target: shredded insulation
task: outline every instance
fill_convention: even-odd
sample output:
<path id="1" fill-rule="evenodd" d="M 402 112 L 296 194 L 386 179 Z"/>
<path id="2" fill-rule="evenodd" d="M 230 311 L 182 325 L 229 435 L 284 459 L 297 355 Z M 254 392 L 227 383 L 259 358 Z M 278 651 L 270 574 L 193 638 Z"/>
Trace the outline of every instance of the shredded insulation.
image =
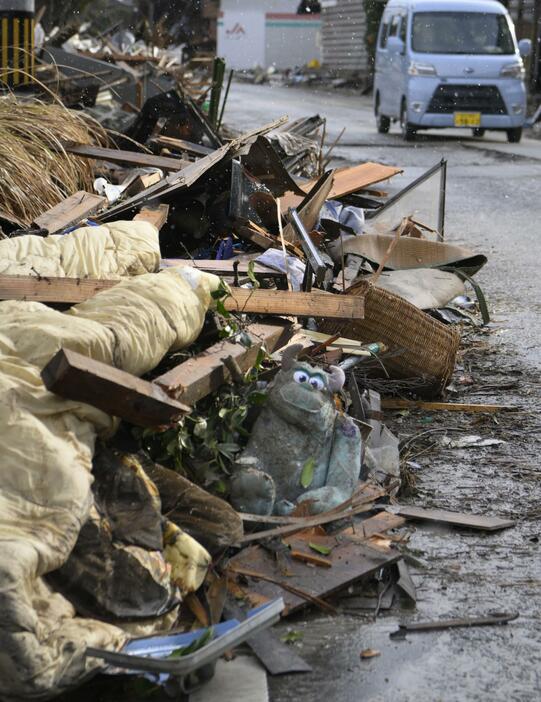
<path id="1" fill-rule="evenodd" d="M 92 162 L 66 153 L 62 147 L 62 142 L 70 141 L 87 144 L 106 144 L 106 135 L 101 126 L 83 113 L 68 109 L 61 105 L 43 103 L 37 100 L 23 102 L 10 95 L 0 99 L 0 215 L 23 226 L 29 226 L 35 218 L 78 190 L 92 190 L 93 176 Z"/>

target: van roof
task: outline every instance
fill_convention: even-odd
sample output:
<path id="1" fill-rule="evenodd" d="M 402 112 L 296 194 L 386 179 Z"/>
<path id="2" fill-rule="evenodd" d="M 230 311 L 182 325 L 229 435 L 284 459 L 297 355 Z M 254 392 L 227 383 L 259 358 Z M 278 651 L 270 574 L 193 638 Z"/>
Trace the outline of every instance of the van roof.
<path id="1" fill-rule="evenodd" d="M 488 12 L 500 14 L 507 14 L 506 8 L 497 0 L 390 0 L 386 7 L 388 9 L 395 7 L 410 8 L 415 11 L 436 11 L 475 12 Z"/>

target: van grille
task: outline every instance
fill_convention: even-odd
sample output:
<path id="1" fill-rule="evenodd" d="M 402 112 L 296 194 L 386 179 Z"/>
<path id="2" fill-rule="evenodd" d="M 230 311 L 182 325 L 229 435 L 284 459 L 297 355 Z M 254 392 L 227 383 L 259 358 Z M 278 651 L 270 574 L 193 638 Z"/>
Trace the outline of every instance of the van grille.
<path id="1" fill-rule="evenodd" d="M 464 85 L 439 85 L 434 93 L 428 108 L 427 113 L 448 114 L 457 111 L 472 111 L 484 114 L 501 115 L 508 114 L 499 89 L 494 86 Z"/>

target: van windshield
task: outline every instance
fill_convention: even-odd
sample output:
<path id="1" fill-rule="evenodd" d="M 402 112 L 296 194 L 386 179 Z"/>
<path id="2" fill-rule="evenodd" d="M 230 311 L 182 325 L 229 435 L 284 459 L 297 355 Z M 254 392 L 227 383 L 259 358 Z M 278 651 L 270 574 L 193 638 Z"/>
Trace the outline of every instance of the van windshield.
<path id="1" fill-rule="evenodd" d="M 505 15 L 501 14 L 473 12 L 418 12 L 413 16 L 412 47 L 414 52 L 437 54 L 515 54 L 515 49 L 513 38 Z"/>

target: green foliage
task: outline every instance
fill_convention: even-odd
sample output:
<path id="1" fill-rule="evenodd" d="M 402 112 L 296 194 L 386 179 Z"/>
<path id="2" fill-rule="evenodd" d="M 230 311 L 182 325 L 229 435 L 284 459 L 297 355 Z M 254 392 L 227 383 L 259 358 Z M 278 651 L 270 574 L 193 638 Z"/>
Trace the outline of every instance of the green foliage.
<path id="1" fill-rule="evenodd" d="M 217 392 L 199 401 L 191 414 L 184 417 L 173 427 L 163 432 L 156 432 L 150 429 L 133 429 L 143 449 L 157 462 L 173 468 L 196 483 L 221 495 L 227 492 L 232 465 L 246 444 L 250 434 L 249 428 L 257 410 L 266 400 L 266 394 L 257 388 L 256 381 L 267 354 L 260 349 L 254 366 L 244 375 L 245 385 L 225 385 Z"/>
<path id="2" fill-rule="evenodd" d="M 291 645 L 300 641 L 302 641 L 303 637 L 303 632 L 295 630 L 290 630 L 282 637 L 282 641 L 287 644 Z"/>
<path id="3" fill-rule="evenodd" d="M 310 542 L 309 544 L 309 548 L 318 553 L 322 555 L 327 556 L 332 552 L 332 547 L 330 547 L 323 545 Z"/>
<path id="4" fill-rule="evenodd" d="M 300 482 L 302 487 L 306 489 L 311 485 L 314 476 L 315 460 L 312 456 L 305 461 L 301 474 Z"/>
<path id="5" fill-rule="evenodd" d="M 201 649 L 214 638 L 214 631 L 212 627 L 205 630 L 201 636 L 197 639 L 195 639 L 187 646 L 179 648 L 171 652 L 168 658 L 171 659 L 183 657 L 193 653 Z"/>

